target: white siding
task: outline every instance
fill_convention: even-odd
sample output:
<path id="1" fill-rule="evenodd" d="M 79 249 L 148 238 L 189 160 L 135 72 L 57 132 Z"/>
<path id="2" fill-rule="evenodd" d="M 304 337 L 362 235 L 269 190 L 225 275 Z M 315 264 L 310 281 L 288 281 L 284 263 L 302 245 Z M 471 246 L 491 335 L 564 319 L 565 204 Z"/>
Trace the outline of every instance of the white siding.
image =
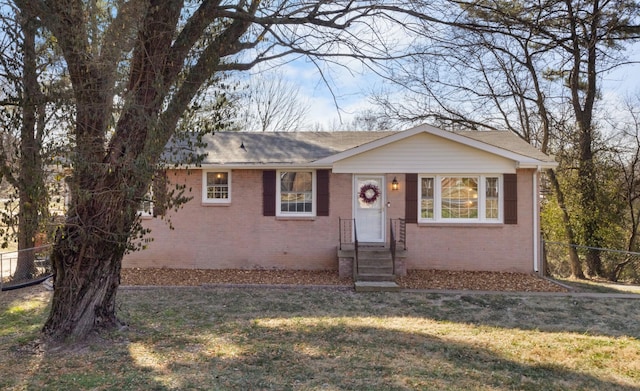
<path id="1" fill-rule="evenodd" d="M 433 135 L 421 133 L 369 151 L 335 162 L 333 166 L 333 173 L 438 173 L 443 174 L 466 173 L 515 173 L 516 165 L 514 161 Z"/>

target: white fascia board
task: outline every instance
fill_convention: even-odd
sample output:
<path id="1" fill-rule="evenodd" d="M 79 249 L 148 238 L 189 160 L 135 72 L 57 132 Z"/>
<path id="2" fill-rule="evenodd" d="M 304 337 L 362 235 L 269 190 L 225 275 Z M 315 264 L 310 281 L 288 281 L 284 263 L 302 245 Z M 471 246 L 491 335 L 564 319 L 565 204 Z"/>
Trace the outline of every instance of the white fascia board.
<path id="1" fill-rule="evenodd" d="M 517 162 L 517 168 L 526 169 L 552 169 L 556 168 L 559 164 L 558 162 L 543 162 L 533 159 L 529 160 L 531 161 L 525 161 Z"/>
<path id="2" fill-rule="evenodd" d="M 247 164 L 226 164 L 207 163 L 199 165 L 189 165 L 169 166 L 166 168 L 175 170 L 188 169 L 223 169 L 227 170 L 234 169 L 256 169 L 260 170 L 271 169 L 289 169 L 293 168 L 297 169 L 301 168 L 318 169 L 332 169 L 331 165 L 320 165 L 313 163 L 285 163 Z"/>

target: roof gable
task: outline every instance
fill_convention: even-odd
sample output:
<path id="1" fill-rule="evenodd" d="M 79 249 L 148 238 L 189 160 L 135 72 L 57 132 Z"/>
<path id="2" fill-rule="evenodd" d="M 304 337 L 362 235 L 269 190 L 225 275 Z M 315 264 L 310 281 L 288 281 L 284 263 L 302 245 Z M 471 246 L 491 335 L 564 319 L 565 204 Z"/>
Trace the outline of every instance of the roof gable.
<path id="1" fill-rule="evenodd" d="M 383 173 L 387 172 L 400 173 L 438 173 L 442 174 L 479 173 L 502 173 L 515 172 L 516 166 L 513 160 L 484 151 L 447 139 L 422 132 L 377 147 L 333 162 L 333 172 L 342 173 Z"/>
<path id="2" fill-rule="evenodd" d="M 511 132 L 503 131 L 468 131 L 457 133 L 445 131 L 425 124 L 375 140 L 367 144 L 343 151 L 318 161 L 317 163 L 326 163 L 333 164 L 341 160 L 385 146 L 414 136 L 418 134 L 425 133 L 466 146 L 514 161 L 521 167 L 555 167 L 557 164 L 553 158 L 541 152 Z"/>

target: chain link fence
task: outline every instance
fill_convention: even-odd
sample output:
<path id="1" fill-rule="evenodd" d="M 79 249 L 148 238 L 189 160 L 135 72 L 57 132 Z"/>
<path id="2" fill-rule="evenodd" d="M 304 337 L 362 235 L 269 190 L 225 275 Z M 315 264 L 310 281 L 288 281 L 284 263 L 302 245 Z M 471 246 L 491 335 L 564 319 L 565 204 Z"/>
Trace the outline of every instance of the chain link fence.
<path id="1" fill-rule="evenodd" d="M 640 282 L 640 252 L 636 252 L 579 245 L 557 242 L 546 241 L 542 241 L 543 248 L 542 255 L 545 275 L 549 276 L 565 278 L 571 276 L 570 256 L 569 252 L 571 248 L 575 249 L 583 264 L 588 251 L 595 250 L 599 253 L 604 270 L 612 281 L 619 280 L 623 280 L 636 283 Z"/>
<path id="2" fill-rule="evenodd" d="M 37 247 L 10 252 L 0 253 L 0 290 L 3 291 L 15 289 L 37 284 L 44 281 L 52 276 L 53 270 L 50 258 L 51 244 Z"/>

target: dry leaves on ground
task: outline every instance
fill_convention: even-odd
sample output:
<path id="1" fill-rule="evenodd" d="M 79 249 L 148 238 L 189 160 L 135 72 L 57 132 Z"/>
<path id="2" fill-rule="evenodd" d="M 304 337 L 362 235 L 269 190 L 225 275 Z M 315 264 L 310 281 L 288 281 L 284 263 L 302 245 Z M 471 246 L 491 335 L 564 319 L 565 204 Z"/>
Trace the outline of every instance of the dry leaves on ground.
<path id="1" fill-rule="evenodd" d="M 339 278 L 337 271 L 277 270 L 249 270 L 227 269 L 218 270 L 200 269 L 150 269 L 128 268 L 122 270 L 121 285 L 150 286 L 158 285 L 173 286 L 197 286 L 207 284 L 240 284 L 334 286 L 352 286 L 353 282 L 350 278 L 343 279 Z M 438 270 L 410 270 L 406 276 L 398 278 L 397 282 L 405 289 L 479 290 L 486 291 L 554 292 L 566 292 L 564 288 L 547 280 L 531 275 L 519 273 L 442 271 Z"/>
<path id="2" fill-rule="evenodd" d="M 398 279 L 399 285 L 409 289 L 428 289 L 461 290 L 502 291 L 537 292 L 567 292 L 565 288 L 548 280 L 522 273 L 496 272 L 460 271 L 425 270 L 410 270 L 407 275 Z"/>

